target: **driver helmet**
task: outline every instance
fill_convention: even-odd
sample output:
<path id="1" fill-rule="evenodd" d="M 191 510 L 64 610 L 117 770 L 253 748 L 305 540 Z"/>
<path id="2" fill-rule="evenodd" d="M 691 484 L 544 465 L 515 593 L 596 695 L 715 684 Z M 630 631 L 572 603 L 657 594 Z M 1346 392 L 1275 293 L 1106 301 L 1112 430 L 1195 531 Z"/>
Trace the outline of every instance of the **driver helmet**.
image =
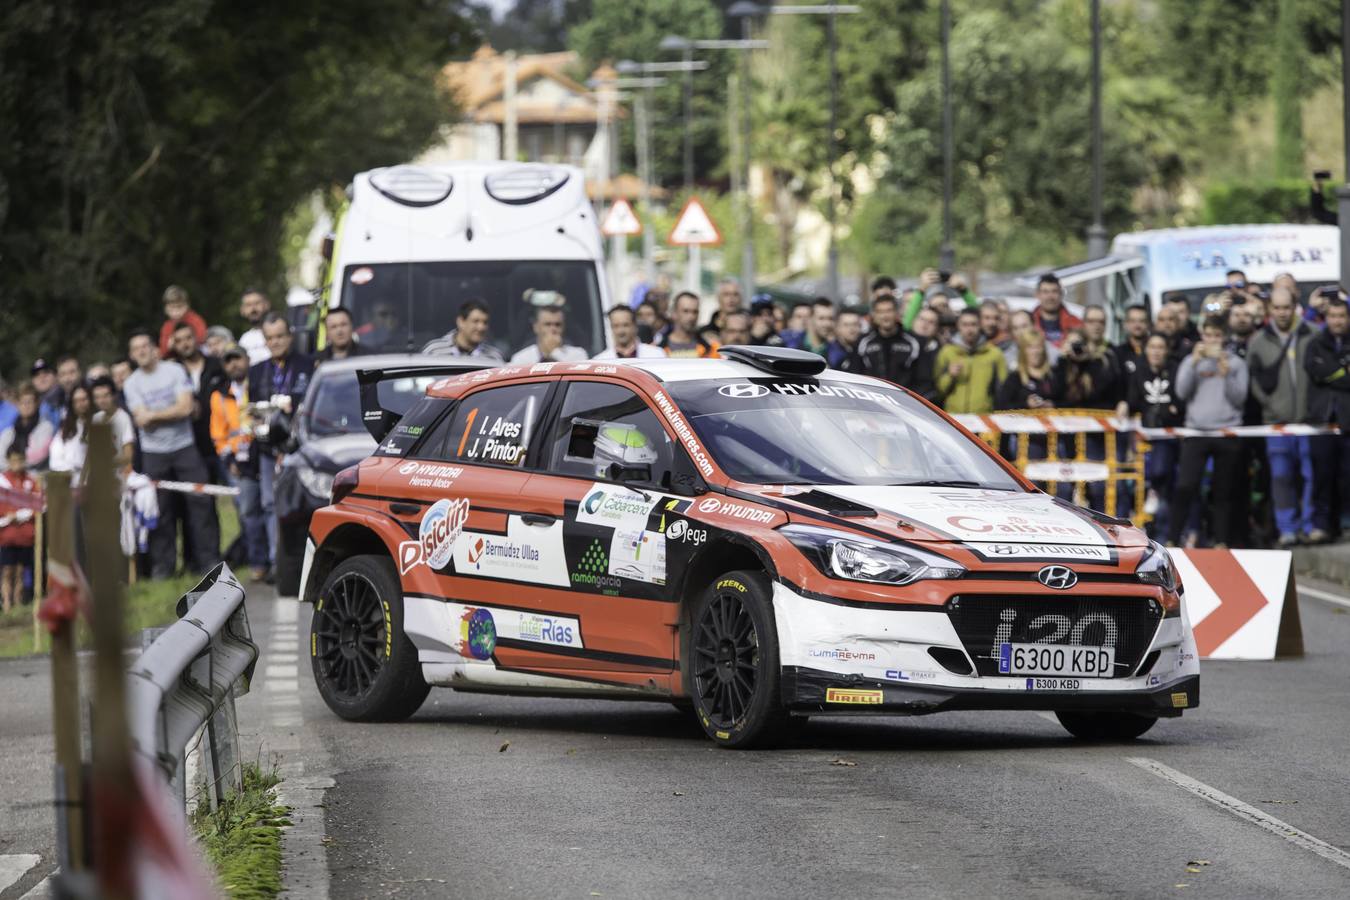
<path id="1" fill-rule="evenodd" d="M 653 465 L 657 459 L 657 452 L 651 441 L 638 427 L 628 424 L 608 423 L 598 427 L 593 458 L 597 477 L 606 477 L 611 465 L 616 463 L 625 468 L 638 468 Z"/>

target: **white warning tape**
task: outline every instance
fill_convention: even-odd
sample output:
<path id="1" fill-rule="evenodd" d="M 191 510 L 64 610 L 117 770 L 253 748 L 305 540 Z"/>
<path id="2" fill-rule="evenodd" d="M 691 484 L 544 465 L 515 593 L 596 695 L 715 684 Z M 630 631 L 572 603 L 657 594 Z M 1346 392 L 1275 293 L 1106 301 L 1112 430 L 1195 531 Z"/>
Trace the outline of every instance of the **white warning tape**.
<path id="1" fill-rule="evenodd" d="M 160 490 L 216 496 L 239 496 L 239 488 L 221 485 L 192 483 L 188 482 L 162 480 L 151 482 L 155 487 Z"/>
<path id="2" fill-rule="evenodd" d="M 973 433 L 1037 434 L 1120 433 L 1136 433 L 1150 441 L 1165 440 L 1188 437 L 1240 437 L 1307 436 L 1339 433 L 1339 428 L 1331 425 L 1288 424 L 1240 426 L 1218 429 L 1198 429 L 1182 427 L 1147 428 L 1139 426 L 1137 421 L 1107 416 L 1064 415 L 1036 416 L 1014 413 L 994 413 L 990 414 L 954 414 L 953 418 Z"/>

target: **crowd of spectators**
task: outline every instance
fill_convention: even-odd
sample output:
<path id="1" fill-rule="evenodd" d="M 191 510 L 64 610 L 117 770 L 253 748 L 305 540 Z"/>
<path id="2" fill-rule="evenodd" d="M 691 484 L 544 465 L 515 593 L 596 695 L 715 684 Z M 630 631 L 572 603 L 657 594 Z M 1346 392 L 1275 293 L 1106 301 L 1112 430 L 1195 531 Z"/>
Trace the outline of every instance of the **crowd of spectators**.
<path id="1" fill-rule="evenodd" d="M 255 440 L 252 420 L 259 403 L 287 410 L 300 402 L 316 363 L 309 357 L 293 351 L 291 327 L 260 290 L 244 290 L 239 311 L 249 327 L 237 340 L 227 326 L 206 324 L 183 288 L 171 285 L 163 294 L 164 323 L 156 330 L 138 329 L 127 338 L 127 355 L 110 362 L 84 362 L 73 356 L 33 361 L 29 378 L 12 390 L 0 380 L 0 455 L 6 460 L 0 486 L 30 493 L 39 489 L 33 474 L 48 471 L 70 472 L 74 486 L 81 486 L 91 423 L 110 422 L 115 464 L 149 483 L 163 481 L 236 486 L 241 532 L 237 543 L 222 553 L 216 499 L 206 494 L 158 490 L 153 515 L 138 521 L 143 537 L 137 568 L 150 577 L 167 577 L 179 571 L 180 549 L 183 569 L 202 574 L 224 557 L 249 564 L 256 579 L 269 579 L 276 538 L 272 498 L 277 459 L 275 450 Z M 0 498 L 0 600 L 7 611 L 21 596 L 31 597 L 34 534 L 31 518 Z M 350 317 L 345 310 L 333 310 L 326 321 L 331 339 L 319 361 L 360 352 L 351 338 Z"/>
<path id="2" fill-rule="evenodd" d="M 595 358 L 716 358 L 724 344 L 794 347 L 821 355 L 832 369 L 874 376 L 911 390 L 951 413 L 1062 409 L 1093 410 L 1150 428 L 1226 429 L 1239 425 L 1338 425 L 1343 432 L 1259 437 L 1197 436 L 1152 441 L 1143 461 L 1151 532 L 1174 545 L 1254 546 L 1325 542 L 1350 533 L 1350 313 L 1338 287 L 1315 289 L 1306 300 L 1292 276 L 1282 274 L 1264 289 L 1236 271 L 1194 311 L 1186 296 L 1165 297 L 1154 314 L 1142 305 L 1124 310 L 1121 341 L 1108 343 L 1108 311 L 1092 304 L 1071 314 L 1054 274 L 1041 277 L 1032 303 L 1015 309 L 1004 299 L 979 299 L 959 276 L 926 269 L 915 288 L 902 291 L 889 276 L 874 279 L 867 302 L 841 306 L 825 298 L 787 304 L 761 294 L 746 301 L 735 279 L 723 279 L 706 322 L 697 294 L 650 292 L 607 311 L 612 343 Z M 130 335 L 125 358 L 87 364 L 74 356 L 35 359 L 28 379 L 12 390 L 0 381 L 0 488 L 34 490 L 33 473 L 54 469 L 80 480 L 91 423 L 109 421 L 119 464 L 152 479 L 235 486 L 242 534 L 225 556 L 249 566 L 257 579 L 269 579 L 277 538 L 273 503 L 278 453 L 253 437 L 258 409 L 289 411 L 300 403 L 316 365 L 364 352 L 347 309 L 327 310 L 325 348 L 312 357 L 295 351 L 290 325 L 259 290 L 243 291 L 238 311 L 249 327 L 237 338 L 223 325 L 207 325 L 181 287 L 171 286 L 163 294 L 164 323 Z M 146 522 L 142 569 L 156 578 L 177 572 L 179 547 L 185 568 L 204 572 L 222 556 L 216 502 L 207 495 L 159 491 L 155 521 Z M 0 599 L 7 610 L 31 581 L 33 524 L 0 501 Z M 454 329 L 423 348 L 431 356 L 467 356 L 498 364 L 506 358 L 490 340 L 490 308 L 478 299 L 460 305 Z M 509 357 L 515 363 L 586 359 L 586 350 L 564 343 L 565 305 L 533 304 L 532 341 Z M 1030 458 L 1045 455 L 1050 437 L 1026 436 Z M 1088 435 L 1088 458 L 1104 459 L 1103 436 Z M 1128 490 L 1113 515 L 1136 514 Z M 1086 494 L 1093 506 L 1103 507 L 1098 483 Z"/>

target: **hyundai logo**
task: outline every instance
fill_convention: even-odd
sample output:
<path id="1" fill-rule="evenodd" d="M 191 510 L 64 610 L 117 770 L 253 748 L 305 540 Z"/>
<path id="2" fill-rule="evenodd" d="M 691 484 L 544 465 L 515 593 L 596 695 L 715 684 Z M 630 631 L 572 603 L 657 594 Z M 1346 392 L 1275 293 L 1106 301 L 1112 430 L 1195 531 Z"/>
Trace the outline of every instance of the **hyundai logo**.
<path id="1" fill-rule="evenodd" d="M 765 396 L 770 392 L 767 387 L 748 383 L 735 383 L 721 386 L 717 391 L 720 395 L 735 399 L 753 399 Z"/>
<path id="2" fill-rule="evenodd" d="M 1067 590 L 1075 586 L 1078 581 L 1078 576 L 1072 569 L 1062 565 L 1046 565 L 1037 572 L 1037 580 L 1046 587 L 1061 590 Z"/>

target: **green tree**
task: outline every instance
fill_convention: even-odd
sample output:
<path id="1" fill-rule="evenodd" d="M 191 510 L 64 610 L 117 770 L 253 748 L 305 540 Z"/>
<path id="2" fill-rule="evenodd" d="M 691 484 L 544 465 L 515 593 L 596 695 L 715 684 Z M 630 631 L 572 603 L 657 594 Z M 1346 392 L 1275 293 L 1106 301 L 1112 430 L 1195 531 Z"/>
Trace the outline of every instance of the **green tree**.
<path id="1" fill-rule="evenodd" d="M 1304 54 L 1304 43 L 1300 32 L 1296 0 L 1279 0 L 1275 37 L 1275 53 L 1271 55 L 1273 71 L 1271 85 L 1275 108 L 1275 176 L 1282 178 L 1295 178 L 1303 174 L 1304 152 L 1302 127 L 1300 76 Z"/>
<path id="2" fill-rule="evenodd" d="M 722 16 L 710 0 L 645 0 L 641 4 L 626 0 L 593 0 L 590 18 L 570 27 L 567 44 L 578 53 L 587 74 L 602 62 L 626 60 L 645 62 L 676 59 L 676 55 L 660 50 L 661 39 L 671 34 L 691 39 L 708 39 L 722 36 Z M 693 137 L 696 179 L 703 183 L 725 173 L 725 145 L 721 115 L 725 107 L 727 79 L 735 60 L 727 51 L 699 51 L 697 57 L 710 63 L 708 68 L 694 74 Z M 663 86 L 651 90 L 652 154 L 653 178 L 657 183 L 672 187 L 681 183 L 683 170 L 683 74 L 671 72 Z M 623 144 L 625 159 L 634 159 L 633 118 L 624 121 Z"/>
<path id="3" fill-rule="evenodd" d="M 251 0 L 125 0 L 93 5 L 72 0 L 18 0 L 0 10 L 0 122 L 0 259 L 8 270 L 0 283 L 0 333 L 21 337 L 0 347 L 0 369 L 13 371 L 32 354 L 67 351 L 117 353 L 129 325 L 159 320 L 159 294 L 169 281 L 185 284 L 208 319 L 232 308 L 241 288 L 249 283 L 280 291 L 282 222 L 297 201 L 319 187 L 345 184 L 357 170 L 407 159 L 430 140 L 454 109 L 436 90 L 439 64 L 472 46 L 457 3 L 393 0 L 374 5 L 354 0 L 294 0 L 283 5 Z"/>

